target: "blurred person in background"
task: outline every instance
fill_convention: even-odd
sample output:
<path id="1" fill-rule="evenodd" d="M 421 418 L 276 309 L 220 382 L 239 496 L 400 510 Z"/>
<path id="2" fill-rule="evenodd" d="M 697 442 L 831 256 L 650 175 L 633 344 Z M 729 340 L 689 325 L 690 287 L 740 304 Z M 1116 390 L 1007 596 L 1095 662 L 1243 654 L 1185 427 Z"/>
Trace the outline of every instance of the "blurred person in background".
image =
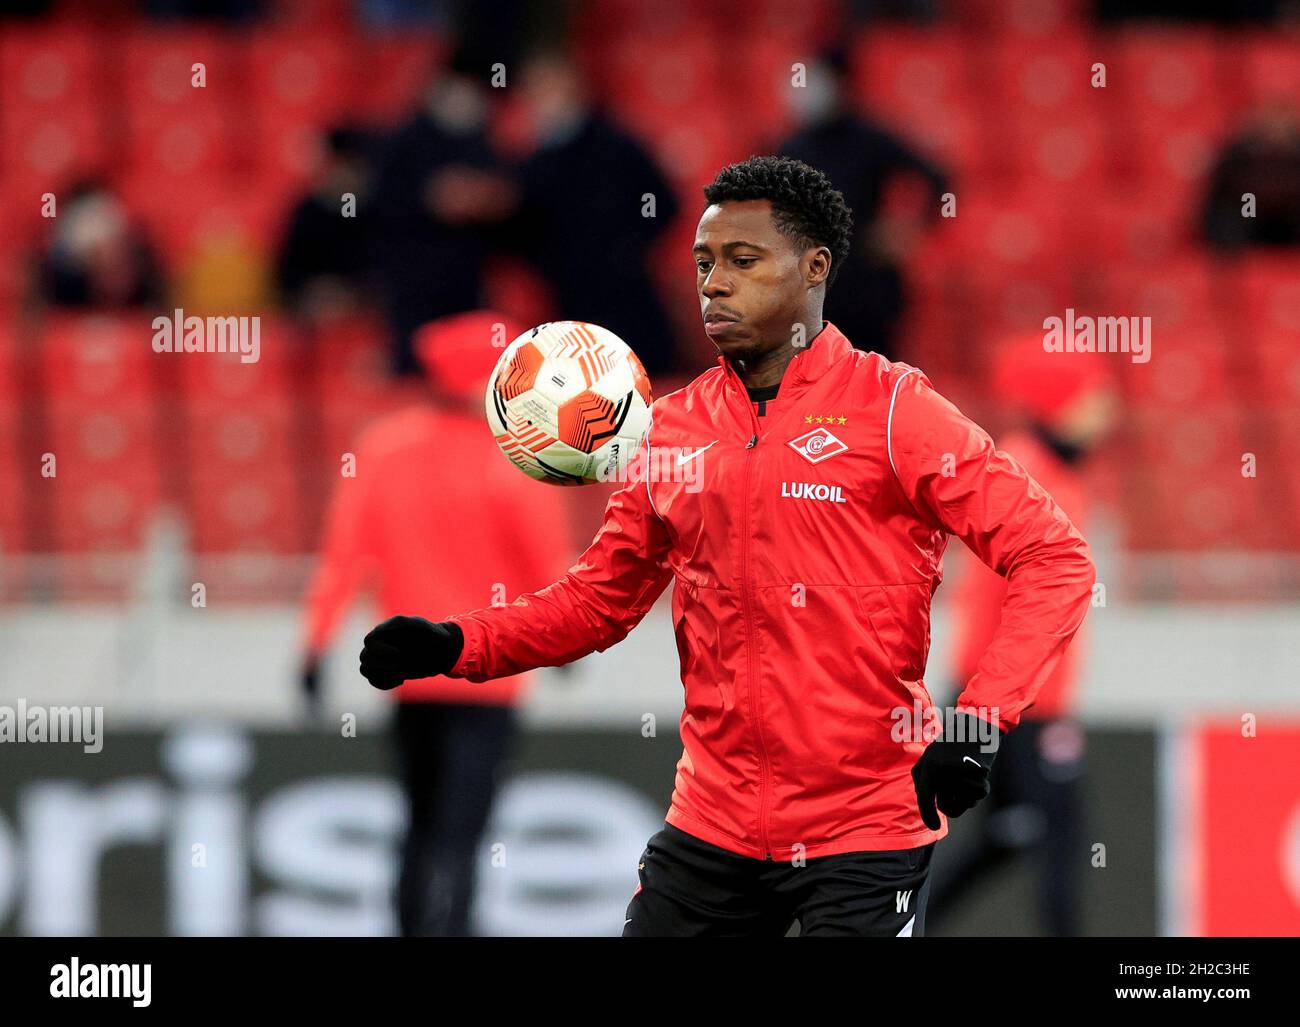
<path id="1" fill-rule="evenodd" d="M 396 412 L 372 425 L 356 447 L 356 477 L 339 480 L 329 508 L 320 563 L 307 593 L 305 658 L 300 682 L 311 708 L 318 706 L 322 655 L 358 590 L 373 584 L 384 616 L 414 609 L 434 618 L 469 605 L 506 602 L 557 577 L 574 556 L 562 492 L 521 475 L 501 454 L 484 422 L 483 401 L 487 380 L 503 347 L 523 330 L 495 312 L 481 311 L 444 318 L 417 332 L 416 348 L 429 377 L 430 403 Z M 412 680 L 397 690 L 394 742 L 410 819 L 402 846 L 397 899 L 399 927 L 404 936 L 466 936 L 469 932 L 477 852 L 503 765 L 517 735 L 515 707 L 532 675 L 518 674 L 481 684 L 443 679 Z M 529 528 L 519 528 L 525 510 Z"/>
<path id="2" fill-rule="evenodd" d="M 1261 106 L 1250 115 L 1239 133 L 1226 144 L 1211 173 L 1202 211 L 1202 225 L 1206 240 L 1220 250 L 1245 246 L 1300 246 L 1300 115 L 1293 100 L 1278 99 Z M 1255 215 L 1243 216 L 1244 193 L 1255 196 Z"/>
<path id="3" fill-rule="evenodd" d="M 329 320 L 366 305 L 372 294 L 370 222 L 365 207 L 373 178 L 372 151 L 375 142 L 363 129 L 347 126 L 331 130 L 323 141 L 323 154 L 310 189 L 296 204 L 277 258 L 277 275 L 282 301 L 298 315 L 313 323 Z M 344 194 L 354 197 L 353 215 L 344 216 Z"/>
<path id="4" fill-rule="evenodd" d="M 498 240 L 492 229 L 515 210 L 517 191 L 488 136 L 490 58 L 474 48 L 459 46 L 447 65 L 434 72 L 425 90 L 421 108 L 389 140 L 380 159 L 373 192 L 377 270 L 384 285 L 393 347 L 392 369 L 397 376 L 420 373 L 412 342 L 415 330 L 426 322 L 483 306 L 484 267 Z"/>
<path id="5" fill-rule="evenodd" d="M 38 284 L 39 296 L 51 305 L 63 307 L 113 309 L 143 306 L 160 301 L 163 289 L 155 255 L 142 230 L 134 223 L 120 200 L 104 185 L 94 180 L 78 183 L 59 199 L 58 217 L 53 218 L 48 245 L 40 261 Z"/>
<path id="6" fill-rule="evenodd" d="M 931 924 L 945 926 L 963 895 L 976 895 L 993 872 L 1019 853 L 1031 853 L 1038 862 L 1039 911 L 1042 927 L 1049 936 L 1077 936 L 1080 932 L 1079 880 L 1085 857 L 1081 792 L 1085 735 L 1074 714 L 1086 626 L 1042 685 L 1034 703 L 1023 712 L 1020 728 L 1003 738 L 999 759 L 993 764 L 986 815 L 975 823 L 975 839 L 964 848 L 949 845 L 936 856 L 931 902 Z M 1040 332 L 1006 340 L 996 356 L 993 378 L 995 398 L 1020 424 L 998 440 L 998 448 L 1013 456 L 1056 501 L 1080 530 L 1087 531 L 1089 502 L 1083 471 L 1087 458 L 1108 433 L 1116 420 L 1116 401 L 1094 353 L 1045 353 Z M 981 564 L 969 559 L 953 595 L 955 696 L 970 678 L 999 629 L 1007 581 Z"/>
<path id="7" fill-rule="evenodd" d="M 525 254 L 554 291 L 561 317 L 596 323 L 616 333 L 633 347 L 651 378 L 676 371 L 674 333 L 648 269 L 651 248 L 680 211 L 678 199 L 645 145 L 593 106 L 582 76 L 560 49 L 534 51 L 524 62 L 522 80 L 525 100 L 538 138 L 538 146 L 521 168 L 522 201 L 513 225 Z M 654 216 L 646 215 L 647 196 L 653 196 Z"/>
<path id="8" fill-rule="evenodd" d="M 789 90 L 800 127 L 777 147 L 777 152 L 823 170 L 842 192 L 857 224 L 856 238 L 841 272 L 845 285 L 830 301 L 826 313 L 857 348 L 874 351 L 889 359 L 899 359 L 897 331 L 906 300 L 902 269 L 927 223 L 939 215 L 939 198 L 949 187 L 945 173 L 894 135 L 851 109 L 852 84 L 847 51 L 839 47 L 830 49 L 808 67 L 805 86 Z M 887 189 L 903 176 L 918 176 L 929 192 L 930 201 L 922 210 L 886 210 Z"/>

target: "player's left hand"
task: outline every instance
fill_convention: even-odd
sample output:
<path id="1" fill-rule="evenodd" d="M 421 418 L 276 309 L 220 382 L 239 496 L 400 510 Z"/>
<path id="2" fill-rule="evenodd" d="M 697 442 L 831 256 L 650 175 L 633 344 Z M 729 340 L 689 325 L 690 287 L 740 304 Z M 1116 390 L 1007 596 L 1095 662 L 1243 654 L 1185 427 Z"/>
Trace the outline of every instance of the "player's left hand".
<path id="1" fill-rule="evenodd" d="M 983 751 L 970 715 L 958 713 L 957 718 L 965 718 L 967 729 L 962 740 L 939 738 L 929 744 L 913 767 L 912 773 L 919 810 L 924 824 L 932 830 L 938 830 L 941 824 L 938 812 L 954 818 L 970 809 L 990 793 L 989 777 L 996 751 Z M 1000 733 L 994 728 L 994 743 Z"/>

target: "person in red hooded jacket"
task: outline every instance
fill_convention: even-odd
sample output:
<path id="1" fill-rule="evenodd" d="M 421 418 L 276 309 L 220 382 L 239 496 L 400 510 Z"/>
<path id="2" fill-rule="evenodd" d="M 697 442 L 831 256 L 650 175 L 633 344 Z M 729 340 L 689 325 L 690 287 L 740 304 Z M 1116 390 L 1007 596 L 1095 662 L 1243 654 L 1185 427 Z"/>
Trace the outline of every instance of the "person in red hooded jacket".
<path id="1" fill-rule="evenodd" d="M 602 528 L 578 562 L 553 583 L 504 607 L 471 610 L 439 622 L 401 615 L 379 624 L 363 640 L 360 673 L 381 690 L 430 673 L 482 682 L 533 667 L 565 664 L 624 639 L 673 581 L 672 613 L 686 701 L 679 727 L 683 748 L 664 829 L 649 840 L 626 916 L 623 935 L 783 936 L 797 919 L 802 935 L 921 936 L 930 861 L 949 817 L 970 809 L 988 793 L 988 773 L 1001 735 L 1013 730 L 1086 614 L 1095 574 L 1087 543 L 1050 495 L 914 368 L 859 349 L 822 315 L 825 294 L 848 250 L 853 217 L 823 173 L 789 158 L 755 157 L 723 169 L 708 187 L 693 247 L 701 320 L 719 355 L 717 365 L 651 405 L 652 420 L 625 483 L 609 499 Z M 942 578 L 942 554 L 952 534 L 1009 581 L 1000 628 L 950 715 L 937 711 L 924 685 L 932 598 Z"/>
<path id="2" fill-rule="evenodd" d="M 553 579 L 573 555 L 562 493 L 523 476 L 503 457 L 486 426 L 483 403 L 487 380 L 504 347 L 524 329 L 496 312 L 478 311 L 432 321 L 416 332 L 415 348 L 428 376 L 431 402 L 398 411 L 371 425 L 354 448 L 356 477 L 341 477 L 330 502 L 320 560 L 307 594 L 304 685 L 313 699 L 320 658 L 350 604 L 362 586 L 374 586 L 382 611 L 419 611 L 435 616 L 469 607 L 499 604 Z M 477 851 L 502 766 L 517 732 L 515 710 L 531 675 L 520 670 L 486 684 L 412 679 L 396 691 L 395 742 L 409 816 L 402 852 L 397 899 L 399 928 L 404 935 L 461 936 L 468 933 Z M 527 510 L 528 531 L 520 531 L 520 510 Z"/>
<path id="3" fill-rule="evenodd" d="M 991 774 L 991 792 L 985 816 L 976 826 L 971 844 L 936 857 L 931 897 L 931 927 L 946 923 L 963 895 L 972 894 L 990 874 L 1020 852 L 1031 852 L 1037 860 L 1040 921 L 1050 936 L 1077 936 L 1080 932 L 1078 886 L 1083 857 L 1081 783 L 1085 737 L 1074 716 L 1082 651 L 1082 630 L 1051 672 L 1044 679 L 1033 704 L 1024 710 L 1018 730 L 1004 740 Z M 1006 339 L 996 353 L 991 376 L 994 396 L 1017 423 L 999 439 L 999 448 L 1011 454 L 1049 491 L 1077 526 L 1087 525 L 1088 493 L 1083 471 L 1088 456 L 1109 430 L 1115 417 L 1115 396 L 1096 354 L 1045 352 L 1041 332 Z M 954 592 L 954 679 L 968 681 L 997 632 L 1008 582 L 979 563 L 969 560 Z"/>

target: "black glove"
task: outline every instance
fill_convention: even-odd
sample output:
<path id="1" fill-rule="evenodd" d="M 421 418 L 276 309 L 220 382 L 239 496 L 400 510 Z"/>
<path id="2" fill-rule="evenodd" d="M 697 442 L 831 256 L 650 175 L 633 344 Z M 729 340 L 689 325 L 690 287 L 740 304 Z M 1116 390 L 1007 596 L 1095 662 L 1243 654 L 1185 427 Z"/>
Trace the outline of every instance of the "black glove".
<path id="1" fill-rule="evenodd" d="M 464 645 L 463 631 L 456 624 L 448 622 L 434 623 L 422 618 L 397 616 L 384 621 L 366 635 L 360 658 L 360 672 L 374 687 L 387 690 L 397 687 L 405 681 L 443 674 L 450 670 L 458 660 Z"/>
<path id="2" fill-rule="evenodd" d="M 320 677 L 321 659 L 318 653 L 308 653 L 304 658 L 301 666 L 299 683 L 302 695 L 309 712 L 316 713 L 320 706 Z"/>
<path id="3" fill-rule="evenodd" d="M 989 795 L 990 789 L 989 777 L 1001 731 L 993 727 L 993 751 L 982 751 L 976 727 L 977 718 L 968 714 L 956 714 L 952 720 L 965 720 L 963 735 L 959 726 L 955 733 L 966 740 L 961 741 L 940 737 L 928 745 L 912 769 L 912 773 L 918 805 L 924 824 L 932 830 L 940 829 L 940 819 L 935 807 L 948 817 L 958 817 Z"/>

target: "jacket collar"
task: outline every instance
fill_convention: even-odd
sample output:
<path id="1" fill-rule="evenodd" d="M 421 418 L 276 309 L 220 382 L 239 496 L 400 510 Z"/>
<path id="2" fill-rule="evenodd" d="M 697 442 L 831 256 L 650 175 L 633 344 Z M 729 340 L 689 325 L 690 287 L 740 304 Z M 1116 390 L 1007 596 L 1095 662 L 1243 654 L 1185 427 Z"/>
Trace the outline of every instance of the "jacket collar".
<path id="1" fill-rule="evenodd" d="M 834 364 L 850 353 L 853 347 L 847 338 L 829 321 L 825 321 L 823 328 L 803 351 L 796 354 L 788 365 L 781 383 L 781 396 L 785 395 L 788 388 L 817 380 Z M 743 392 L 743 386 L 738 373 L 723 354 L 718 356 L 718 363 L 725 373 L 735 377 Z"/>

